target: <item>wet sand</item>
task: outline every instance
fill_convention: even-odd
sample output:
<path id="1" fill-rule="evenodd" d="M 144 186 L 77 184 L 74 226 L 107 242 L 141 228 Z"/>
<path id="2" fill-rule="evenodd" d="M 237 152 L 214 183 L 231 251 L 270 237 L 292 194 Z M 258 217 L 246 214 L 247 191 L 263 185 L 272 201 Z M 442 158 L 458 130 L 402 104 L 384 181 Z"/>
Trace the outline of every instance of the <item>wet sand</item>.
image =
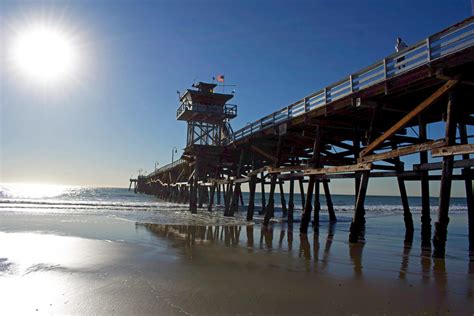
<path id="1" fill-rule="evenodd" d="M 189 226 L 136 223 L 114 217 L 55 215 L 36 215 L 16 213 L 2 213 L 0 219 L 0 314 L 142 314 L 177 315 L 182 314 L 205 315 L 250 314 L 262 315 L 329 314 L 472 314 L 474 310 L 474 267 L 469 264 L 467 253 L 467 237 L 464 233 L 465 215 L 452 215 L 448 239 L 447 258 L 443 261 L 421 253 L 417 230 L 412 246 L 403 243 L 403 226 L 401 216 L 376 217 L 368 219 L 365 244 L 350 245 L 347 241 L 349 218 L 343 218 L 335 225 L 323 222 L 317 232 L 312 232 L 307 236 L 299 236 L 297 224 L 293 229 L 285 224 L 275 223 L 268 230 L 258 226 Z"/>

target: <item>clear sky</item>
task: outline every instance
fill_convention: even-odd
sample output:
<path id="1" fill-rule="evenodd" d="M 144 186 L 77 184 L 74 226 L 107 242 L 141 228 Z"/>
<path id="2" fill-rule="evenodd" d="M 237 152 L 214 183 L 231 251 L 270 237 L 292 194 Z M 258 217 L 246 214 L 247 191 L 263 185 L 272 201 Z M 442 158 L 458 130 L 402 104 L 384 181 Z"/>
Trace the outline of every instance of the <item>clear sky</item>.
<path id="1" fill-rule="evenodd" d="M 152 171 L 156 161 L 163 165 L 170 162 L 172 146 L 183 148 L 185 143 L 185 123 L 174 120 L 177 102 L 176 90 L 185 90 L 195 79 L 205 81 L 220 73 L 225 75 L 226 83 L 237 85 L 235 101 L 239 106 L 239 116 L 232 123 L 234 130 L 264 115 L 268 114 L 393 53 L 395 37 L 400 36 L 409 44 L 420 40 L 471 15 L 471 0 L 323 1 L 119 1 L 0 1 L 0 182 L 43 182 L 84 185 L 113 186 L 127 186 L 129 177 L 141 169 Z M 77 52 L 77 67 L 65 77 L 48 86 L 36 84 L 21 74 L 9 57 L 9 48 L 25 26 L 36 21 L 47 21 L 72 36 Z M 371 190 L 376 193 L 391 193 L 392 184 Z M 333 188 L 343 194 L 352 184 Z M 461 186 L 456 185 L 454 195 L 462 195 Z M 417 185 L 409 187 L 412 194 L 417 194 Z"/>

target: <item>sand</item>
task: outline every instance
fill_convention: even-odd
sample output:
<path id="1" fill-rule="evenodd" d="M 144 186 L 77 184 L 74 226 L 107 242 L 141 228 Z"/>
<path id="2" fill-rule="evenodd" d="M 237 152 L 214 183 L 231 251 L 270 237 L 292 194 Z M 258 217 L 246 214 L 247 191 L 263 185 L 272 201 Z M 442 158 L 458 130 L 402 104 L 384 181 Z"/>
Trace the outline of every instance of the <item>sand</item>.
<path id="1" fill-rule="evenodd" d="M 0 214 L 0 314 L 116 314 L 137 315 L 148 314 L 171 315 L 251 315 L 340 314 L 344 315 L 387 314 L 472 314 L 474 309 L 474 268 L 468 262 L 465 235 L 455 228 L 463 225 L 464 216 L 452 216 L 451 227 L 456 233 L 448 237 L 448 258 L 441 260 L 422 255 L 417 238 L 411 246 L 403 244 L 402 217 L 389 216 L 369 219 L 367 228 L 366 243 L 351 245 L 347 242 L 349 221 L 343 219 L 335 227 L 323 222 L 318 233 L 311 232 L 308 236 L 299 236 L 297 224 L 293 232 L 284 224 L 275 223 L 269 230 L 258 225 L 246 226 L 175 226 L 137 223 L 114 217 L 22 214 L 13 212 Z"/>

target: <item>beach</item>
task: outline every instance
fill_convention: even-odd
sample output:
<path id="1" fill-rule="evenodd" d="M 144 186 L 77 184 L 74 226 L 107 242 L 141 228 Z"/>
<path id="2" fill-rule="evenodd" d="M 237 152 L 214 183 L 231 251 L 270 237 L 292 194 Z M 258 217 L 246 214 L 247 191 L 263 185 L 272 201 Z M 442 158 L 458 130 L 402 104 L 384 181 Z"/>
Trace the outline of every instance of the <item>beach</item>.
<path id="1" fill-rule="evenodd" d="M 349 244 L 347 237 L 352 214 L 339 212 L 337 224 L 331 225 L 323 213 L 320 227 L 306 235 L 299 235 L 299 222 L 292 227 L 277 218 L 267 229 L 258 223 L 247 225 L 238 218 L 227 220 L 216 214 L 206 215 L 204 209 L 196 216 L 180 210 L 180 206 L 167 205 L 175 216 L 160 217 L 154 223 L 146 218 L 159 210 L 133 210 L 139 215 L 134 219 L 124 211 L 91 210 L 84 206 L 64 208 L 63 197 L 62 208 L 52 203 L 33 209 L 30 204 L 19 208 L 4 206 L 13 202 L 3 203 L 0 215 L 0 293 L 2 314 L 117 314 L 212 315 L 379 314 L 472 314 L 474 295 L 474 267 L 468 260 L 466 213 L 461 211 L 451 214 L 446 259 L 436 259 L 421 251 L 419 236 L 419 214 L 414 214 L 416 229 L 413 244 L 405 244 L 402 214 L 385 213 L 367 217 L 366 243 Z M 148 202 L 165 206 L 151 197 L 139 196 Z"/>

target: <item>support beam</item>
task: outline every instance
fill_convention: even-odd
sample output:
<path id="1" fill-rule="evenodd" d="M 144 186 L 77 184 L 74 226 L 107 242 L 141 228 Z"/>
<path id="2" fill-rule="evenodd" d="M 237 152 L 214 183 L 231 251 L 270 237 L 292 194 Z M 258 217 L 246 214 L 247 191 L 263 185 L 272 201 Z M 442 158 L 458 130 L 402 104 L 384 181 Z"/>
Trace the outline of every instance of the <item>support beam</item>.
<path id="1" fill-rule="evenodd" d="M 418 144 L 402 147 L 396 149 L 381 153 L 371 155 L 363 157 L 360 157 L 357 161 L 360 163 L 367 163 L 377 161 L 404 156 L 425 151 L 433 150 L 436 148 L 441 147 L 445 145 L 445 140 L 443 139 L 441 140 L 429 141 L 424 143 Z"/>
<path id="2" fill-rule="evenodd" d="M 427 109 L 437 101 L 447 92 L 451 90 L 458 82 L 457 80 L 450 80 L 442 86 L 426 99 L 417 106 L 394 125 L 379 137 L 371 143 L 364 149 L 361 152 L 361 156 L 366 156 L 374 150 L 381 146 L 384 141 L 388 139 L 392 136 L 398 131 L 402 128 L 414 118 L 421 114 L 421 113 Z"/>
<path id="3" fill-rule="evenodd" d="M 432 157 L 440 157 L 457 155 L 461 155 L 470 154 L 474 153 L 474 144 L 460 144 L 462 145 L 457 145 L 445 147 L 436 148 L 432 150 Z"/>
<path id="4" fill-rule="evenodd" d="M 274 163 L 276 163 L 278 160 L 278 158 L 257 147 L 254 145 L 250 145 L 250 149 L 261 156 L 266 158 Z"/>

